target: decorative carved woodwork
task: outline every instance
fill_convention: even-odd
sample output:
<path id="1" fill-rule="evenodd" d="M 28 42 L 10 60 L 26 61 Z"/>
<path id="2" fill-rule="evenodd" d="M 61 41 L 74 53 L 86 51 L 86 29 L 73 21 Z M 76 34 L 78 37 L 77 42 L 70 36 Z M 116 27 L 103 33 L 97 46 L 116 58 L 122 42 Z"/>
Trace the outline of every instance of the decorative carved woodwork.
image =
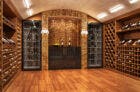
<path id="1" fill-rule="evenodd" d="M 80 37 L 81 25 L 81 21 L 78 19 L 73 18 L 61 17 L 63 18 L 59 17 L 49 17 L 49 45 L 57 45 L 70 46 L 68 45 L 73 46 L 80 46 Z"/>

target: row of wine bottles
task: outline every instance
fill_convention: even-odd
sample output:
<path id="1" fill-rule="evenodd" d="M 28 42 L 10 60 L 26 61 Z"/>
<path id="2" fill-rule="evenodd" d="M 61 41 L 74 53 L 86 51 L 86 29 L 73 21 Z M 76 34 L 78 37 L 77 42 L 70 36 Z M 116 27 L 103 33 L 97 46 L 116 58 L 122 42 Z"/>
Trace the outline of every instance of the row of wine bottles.
<path id="1" fill-rule="evenodd" d="M 2 38 L 3 45 L 4 44 L 15 44 L 15 43 L 12 39 Z"/>
<path id="2" fill-rule="evenodd" d="M 140 45 L 140 39 L 136 40 L 121 40 L 119 43 L 119 45 L 125 45 L 123 46 L 131 45 L 135 45 L 133 46 L 138 45 Z"/>
<path id="3" fill-rule="evenodd" d="M 116 64 L 116 69 L 125 73 L 126 73 L 136 76 L 140 76 L 140 64 L 139 59 L 140 61 L 140 55 L 139 57 L 140 53 L 140 47 L 118 47 L 117 50 L 117 54 L 116 57 L 117 57 L 116 61 L 117 59 Z"/>
<path id="4" fill-rule="evenodd" d="M 11 80 L 14 74 L 19 70 L 21 62 L 19 62 L 19 57 L 20 59 L 19 55 L 14 49 L 10 48 L 4 48 L 2 52 L 4 53 L 2 53 L 3 55 L 3 75 L 2 84 L 5 85 L 7 84 L 9 80 Z"/>
<path id="5" fill-rule="evenodd" d="M 128 30 L 132 28 L 136 28 L 140 27 L 140 21 L 135 22 L 131 23 L 131 22 L 121 27 L 123 28 L 120 29 L 124 30 Z"/>

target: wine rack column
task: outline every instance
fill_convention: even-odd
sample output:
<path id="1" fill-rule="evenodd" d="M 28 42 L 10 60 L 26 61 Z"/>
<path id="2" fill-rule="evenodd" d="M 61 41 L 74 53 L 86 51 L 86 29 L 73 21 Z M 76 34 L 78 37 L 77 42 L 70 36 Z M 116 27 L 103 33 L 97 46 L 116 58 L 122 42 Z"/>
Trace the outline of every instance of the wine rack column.
<path id="1" fill-rule="evenodd" d="M 17 64 L 18 68 L 17 66 L 18 70 L 21 70 L 21 65 L 22 57 L 21 59 L 22 55 L 21 56 L 22 50 L 21 52 L 22 48 L 22 25 L 20 20 L 18 19 L 16 19 L 17 23 L 16 29 L 17 31 L 17 53 L 18 57 L 17 60 Z"/>
<path id="2" fill-rule="evenodd" d="M 2 0 L 0 0 L 0 92 L 2 92 L 2 87 L 3 89 L 2 82 L 2 72 L 3 68 L 2 63 L 3 65 L 2 56 L 2 41 L 1 38 L 2 40 L 2 36 L 3 32 L 2 34 L 3 27 L 2 25 L 3 23 L 3 17 L 2 19 L 3 9 L 2 11 L 3 7 Z"/>
<path id="3" fill-rule="evenodd" d="M 82 64 L 81 68 L 83 69 L 87 68 L 87 34 L 82 34 L 81 37 L 81 66 Z"/>
<path id="4" fill-rule="evenodd" d="M 48 34 L 46 33 L 42 33 L 42 68 L 47 70 L 48 68 Z"/>
<path id="5" fill-rule="evenodd" d="M 81 38 L 81 68 L 83 69 L 87 68 L 87 39 L 88 35 L 86 34 L 88 34 L 87 25 L 87 15 L 83 14 L 82 23 L 82 27 Z M 83 31 L 85 33 L 82 34 Z"/>
<path id="6" fill-rule="evenodd" d="M 48 28 L 48 17 L 47 19 L 46 14 L 43 13 L 42 16 L 42 33 L 41 31 L 42 35 L 42 69 L 46 69 L 47 71 L 48 67 L 48 38 L 49 34 L 47 33 L 49 33 Z"/>
<path id="7" fill-rule="evenodd" d="M 104 56 L 104 67 L 112 69 L 115 68 L 115 21 L 111 21 L 104 24 L 104 52 L 103 50 Z"/>

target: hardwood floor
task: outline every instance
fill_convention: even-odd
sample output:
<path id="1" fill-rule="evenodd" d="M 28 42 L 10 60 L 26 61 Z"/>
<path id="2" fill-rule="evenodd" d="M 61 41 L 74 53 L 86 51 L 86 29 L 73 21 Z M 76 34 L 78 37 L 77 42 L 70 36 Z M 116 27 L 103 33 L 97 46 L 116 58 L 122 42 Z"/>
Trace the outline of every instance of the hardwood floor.
<path id="1" fill-rule="evenodd" d="M 58 70 L 40 71 L 25 71 L 20 72 L 20 73 L 8 88 L 6 92 L 140 92 L 140 81 L 123 75 L 115 72 L 104 69 L 87 69 L 83 70 L 78 69 L 76 70 Z"/>

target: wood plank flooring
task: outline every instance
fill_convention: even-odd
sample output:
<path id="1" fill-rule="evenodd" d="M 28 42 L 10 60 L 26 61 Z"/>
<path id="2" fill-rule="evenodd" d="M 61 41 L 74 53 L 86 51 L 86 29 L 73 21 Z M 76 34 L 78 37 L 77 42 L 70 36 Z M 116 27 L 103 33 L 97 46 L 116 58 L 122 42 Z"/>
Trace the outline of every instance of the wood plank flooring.
<path id="1" fill-rule="evenodd" d="M 73 70 L 62 70 L 36 71 L 25 71 L 20 72 L 20 73 L 8 88 L 6 92 L 140 92 L 140 81 L 123 75 L 109 70 L 103 69 L 75 69 Z"/>

